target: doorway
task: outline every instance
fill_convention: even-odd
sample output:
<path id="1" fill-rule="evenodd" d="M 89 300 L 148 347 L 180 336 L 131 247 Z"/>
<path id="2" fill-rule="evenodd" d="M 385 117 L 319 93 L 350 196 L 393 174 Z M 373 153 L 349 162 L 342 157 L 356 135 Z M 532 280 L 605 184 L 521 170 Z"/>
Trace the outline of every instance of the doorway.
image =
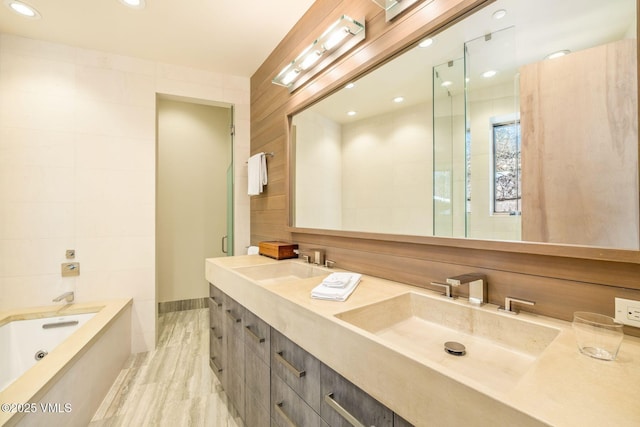
<path id="1" fill-rule="evenodd" d="M 204 258 L 233 255 L 233 107 L 225 104 L 214 104 L 159 95 L 157 101 L 156 210 L 156 299 L 162 312 L 204 307 L 208 293 L 208 286 L 204 276 Z"/>

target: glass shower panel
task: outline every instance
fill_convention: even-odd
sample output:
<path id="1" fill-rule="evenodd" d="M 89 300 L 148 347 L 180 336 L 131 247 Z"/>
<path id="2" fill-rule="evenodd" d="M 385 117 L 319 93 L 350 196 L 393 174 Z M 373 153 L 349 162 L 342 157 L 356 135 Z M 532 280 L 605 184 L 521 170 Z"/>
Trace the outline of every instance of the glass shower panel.
<path id="1" fill-rule="evenodd" d="M 234 256 L 234 212 L 233 195 L 234 187 L 233 182 L 234 178 L 233 169 L 233 163 L 228 167 L 226 176 L 227 182 L 227 224 L 226 247 L 226 251 L 227 256 Z"/>
<path id="2" fill-rule="evenodd" d="M 226 252 L 227 256 L 234 256 L 234 152 L 235 146 L 234 142 L 235 136 L 235 111 L 233 105 L 230 108 L 230 136 L 231 156 L 230 163 L 227 169 L 226 176 L 227 200 L 226 199 L 227 207 L 226 212 L 227 216 L 226 239 Z"/>
<path id="3" fill-rule="evenodd" d="M 520 174 L 519 78 L 517 62 L 515 27 L 512 26 L 465 42 L 465 81 L 466 127 L 468 135 L 466 163 L 467 202 L 466 237 L 482 239 L 520 240 L 521 232 L 520 199 L 521 195 Z"/>
<path id="4" fill-rule="evenodd" d="M 433 67 L 433 167 L 434 173 L 433 180 L 434 235 L 446 237 L 465 237 L 465 231 L 465 134 L 464 73 L 464 61 L 462 57 Z"/>

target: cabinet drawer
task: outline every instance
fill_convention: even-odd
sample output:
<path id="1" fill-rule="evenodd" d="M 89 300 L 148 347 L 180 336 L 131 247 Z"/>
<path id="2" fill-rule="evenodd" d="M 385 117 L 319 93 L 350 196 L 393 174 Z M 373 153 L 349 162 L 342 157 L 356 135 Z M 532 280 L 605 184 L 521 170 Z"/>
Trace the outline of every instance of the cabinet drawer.
<path id="1" fill-rule="evenodd" d="M 277 331 L 272 328 L 271 335 L 271 368 L 273 373 L 280 378 L 287 384 L 309 405 L 317 412 L 320 413 L 320 361 Z"/>
<path id="2" fill-rule="evenodd" d="M 228 385 L 225 390 L 229 398 L 229 401 L 237 411 L 240 418 L 245 420 L 245 391 L 244 376 L 241 377 L 238 373 L 230 369 L 228 369 L 226 373 L 228 380 Z"/>
<path id="3" fill-rule="evenodd" d="M 215 300 L 209 296 L 209 309 L 210 323 L 210 327 L 214 328 L 218 328 L 221 333 L 222 329 L 222 314 L 223 312 L 221 303 L 216 303 L 220 300 Z"/>
<path id="4" fill-rule="evenodd" d="M 223 311 L 222 318 L 225 330 L 227 336 L 234 336 L 242 339 L 243 335 L 243 320 L 245 311 L 244 307 L 225 294 L 223 297 L 223 302 L 222 307 Z"/>
<path id="5" fill-rule="evenodd" d="M 387 427 L 393 427 L 393 412 L 362 390 L 325 365 L 323 365 L 321 372 L 321 382 L 322 398 L 320 416 L 330 425 L 336 427 L 350 427 L 354 424 L 348 421 L 351 417 L 366 426 Z"/>
<path id="6" fill-rule="evenodd" d="M 244 326 L 244 338 L 246 348 L 252 351 L 263 361 L 268 365 L 270 365 L 270 345 L 271 341 L 270 334 L 271 329 L 269 325 L 257 316 L 248 310 L 245 311 Z"/>
<path id="7" fill-rule="evenodd" d="M 271 409 L 273 424 L 280 427 L 290 427 L 294 426 L 303 427 L 321 427 L 323 424 L 319 415 L 296 394 L 281 378 L 276 375 L 272 375 L 271 388 Z"/>
<path id="8" fill-rule="evenodd" d="M 212 283 L 209 283 L 209 297 L 220 303 L 222 302 L 222 297 L 224 293 Z"/>
<path id="9" fill-rule="evenodd" d="M 246 347 L 245 356 L 245 424 L 248 426 L 254 427 L 263 426 L 268 427 L 270 416 L 270 384 L 271 382 L 269 366 L 252 351 Z"/>

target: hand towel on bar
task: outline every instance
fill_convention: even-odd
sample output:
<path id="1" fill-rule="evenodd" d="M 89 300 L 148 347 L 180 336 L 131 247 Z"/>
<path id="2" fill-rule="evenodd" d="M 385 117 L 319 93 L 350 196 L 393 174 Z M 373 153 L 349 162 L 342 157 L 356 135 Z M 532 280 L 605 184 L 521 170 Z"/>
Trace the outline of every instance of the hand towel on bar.
<path id="1" fill-rule="evenodd" d="M 340 301 L 345 301 L 355 290 L 361 279 L 361 275 L 356 273 L 352 273 L 352 277 L 348 284 L 342 288 L 330 287 L 321 283 L 312 290 L 311 297 L 317 299 Z"/>
<path id="2" fill-rule="evenodd" d="M 264 152 L 262 152 L 250 157 L 248 161 L 248 195 L 260 195 L 263 191 L 263 186 L 267 184 L 267 177 L 266 156 Z"/>

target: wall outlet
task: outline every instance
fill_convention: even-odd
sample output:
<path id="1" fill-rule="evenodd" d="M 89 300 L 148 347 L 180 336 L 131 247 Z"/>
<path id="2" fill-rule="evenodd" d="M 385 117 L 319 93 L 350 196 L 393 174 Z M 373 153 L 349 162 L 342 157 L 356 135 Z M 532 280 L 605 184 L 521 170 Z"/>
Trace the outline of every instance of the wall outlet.
<path id="1" fill-rule="evenodd" d="M 636 327 L 640 327 L 640 301 L 631 300 L 615 297 L 615 320 L 623 324 Z"/>

